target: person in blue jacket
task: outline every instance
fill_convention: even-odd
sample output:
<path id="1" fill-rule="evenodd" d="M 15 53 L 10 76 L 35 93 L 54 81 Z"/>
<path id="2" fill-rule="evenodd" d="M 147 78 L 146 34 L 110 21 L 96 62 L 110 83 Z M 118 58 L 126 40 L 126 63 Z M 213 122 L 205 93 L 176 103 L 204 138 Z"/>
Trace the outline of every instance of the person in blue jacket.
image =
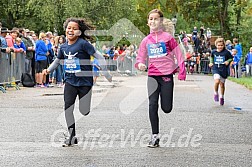
<path id="1" fill-rule="evenodd" d="M 252 47 L 250 47 L 250 53 L 249 51 L 245 58 L 246 71 L 247 75 L 248 75 L 252 76 Z"/>
<path id="2" fill-rule="evenodd" d="M 35 67 L 36 75 L 35 73 L 36 82 L 38 87 L 45 87 L 46 77 L 42 72 L 45 68 L 46 69 L 48 64 L 47 57 L 49 54 L 48 50 L 46 36 L 43 32 L 39 34 L 39 40 L 36 41 L 35 54 Z"/>

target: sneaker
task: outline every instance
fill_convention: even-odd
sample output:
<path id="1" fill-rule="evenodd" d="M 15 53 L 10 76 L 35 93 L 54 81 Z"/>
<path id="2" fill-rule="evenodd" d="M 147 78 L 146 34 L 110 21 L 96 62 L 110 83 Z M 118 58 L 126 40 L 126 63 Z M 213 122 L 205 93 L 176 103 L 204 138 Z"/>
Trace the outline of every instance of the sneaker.
<path id="1" fill-rule="evenodd" d="M 74 145 L 77 145 L 78 143 L 78 141 L 76 137 L 74 136 L 72 139 L 68 138 L 65 140 L 62 146 L 63 147 L 70 147 Z"/>
<path id="2" fill-rule="evenodd" d="M 224 98 L 220 98 L 220 105 L 224 105 Z"/>
<path id="3" fill-rule="evenodd" d="M 219 101 L 219 96 L 220 95 L 216 94 L 214 96 L 214 101 L 217 102 Z"/>
<path id="4" fill-rule="evenodd" d="M 46 88 L 46 86 L 42 84 L 38 87 L 42 88 Z"/>
<path id="5" fill-rule="evenodd" d="M 153 148 L 159 147 L 159 143 L 160 139 L 158 138 L 151 138 L 153 139 L 149 142 L 148 147 Z"/>

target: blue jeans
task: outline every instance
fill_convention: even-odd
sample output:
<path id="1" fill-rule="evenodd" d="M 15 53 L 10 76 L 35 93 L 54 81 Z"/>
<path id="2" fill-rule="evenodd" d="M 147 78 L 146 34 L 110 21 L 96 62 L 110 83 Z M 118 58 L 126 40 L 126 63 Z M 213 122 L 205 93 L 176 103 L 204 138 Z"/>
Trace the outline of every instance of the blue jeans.
<path id="1" fill-rule="evenodd" d="M 55 72 L 56 83 L 62 83 L 63 73 L 63 69 L 62 65 L 60 65 L 55 69 L 54 74 Z"/>

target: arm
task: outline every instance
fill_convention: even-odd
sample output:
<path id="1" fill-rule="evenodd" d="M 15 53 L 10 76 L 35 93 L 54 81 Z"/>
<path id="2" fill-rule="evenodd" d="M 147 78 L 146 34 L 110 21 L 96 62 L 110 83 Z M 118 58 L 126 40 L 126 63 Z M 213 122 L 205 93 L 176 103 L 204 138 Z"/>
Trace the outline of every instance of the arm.
<path id="1" fill-rule="evenodd" d="M 143 40 L 140 45 L 139 50 L 138 48 L 138 53 L 136 59 L 135 68 L 139 69 L 140 70 L 144 70 L 146 69 L 146 65 L 145 65 L 147 57 L 148 52 L 147 51 L 146 44 L 145 40 Z"/>
<path id="2" fill-rule="evenodd" d="M 170 38 L 172 39 L 168 42 L 171 49 L 172 49 L 172 53 L 175 55 L 178 62 L 179 70 L 178 79 L 181 80 L 185 80 L 186 78 L 186 71 L 184 62 L 184 58 L 179 45 L 177 43 L 175 39 L 174 38 Z"/>
<path id="3" fill-rule="evenodd" d="M 52 71 L 58 67 L 60 63 L 60 59 L 58 58 L 56 58 L 48 68 L 49 69 L 45 69 L 48 70 L 45 72 L 50 73 L 50 71 Z"/>
<path id="4" fill-rule="evenodd" d="M 107 69 L 107 65 L 105 59 L 102 54 L 98 51 L 97 51 L 93 54 L 95 58 L 97 58 L 99 64 L 101 69 L 101 73 L 105 76 L 108 81 L 110 82 L 112 81 L 112 77 L 109 73 Z"/>

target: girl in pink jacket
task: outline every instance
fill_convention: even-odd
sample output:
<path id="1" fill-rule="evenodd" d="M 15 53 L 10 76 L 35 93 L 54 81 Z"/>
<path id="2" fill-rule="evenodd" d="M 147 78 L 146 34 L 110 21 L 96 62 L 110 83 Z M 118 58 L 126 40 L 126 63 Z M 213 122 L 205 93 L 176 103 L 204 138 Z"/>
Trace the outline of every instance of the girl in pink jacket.
<path id="1" fill-rule="evenodd" d="M 148 25 L 150 29 L 150 34 L 143 39 L 140 45 L 138 52 L 137 61 L 135 67 L 140 70 L 146 70 L 146 60 L 148 60 L 148 81 L 147 85 L 148 89 L 149 105 L 149 116 L 152 129 L 152 138 L 149 143 L 148 147 L 159 147 L 159 128 L 158 107 L 159 95 L 161 99 L 161 106 L 162 110 L 166 113 L 170 113 L 172 109 L 173 103 L 173 86 L 174 88 L 173 74 L 179 69 L 178 80 L 185 80 L 186 76 L 184 61 L 180 48 L 178 44 L 171 34 L 164 32 L 163 23 L 163 14 L 159 9 L 155 9 L 150 11 L 148 15 Z"/>

